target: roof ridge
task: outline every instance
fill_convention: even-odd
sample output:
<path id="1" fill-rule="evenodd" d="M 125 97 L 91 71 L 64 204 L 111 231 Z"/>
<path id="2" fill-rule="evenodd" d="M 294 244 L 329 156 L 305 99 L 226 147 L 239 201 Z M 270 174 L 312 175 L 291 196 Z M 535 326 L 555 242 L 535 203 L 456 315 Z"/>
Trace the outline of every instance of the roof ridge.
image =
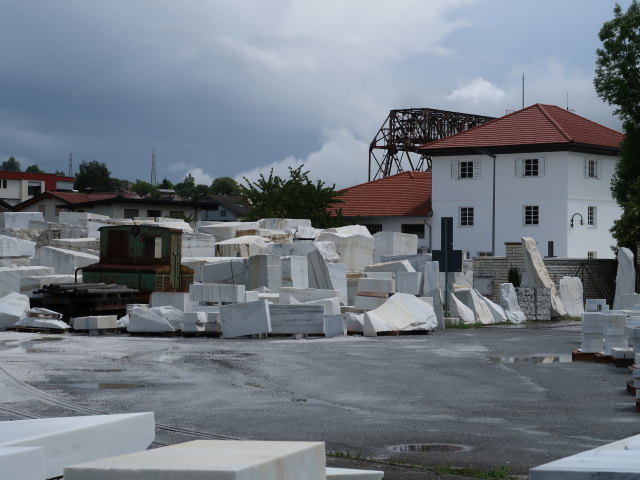
<path id="1" fill-rule="evenodd" d="M 397 177 L 401 175 L 405 175 L 411 173 L 431 173 L 429 172 L 420 171 L 414 170 L 405 170 L 407 171 L 400 172 L 393 175 L 372 180 L 363 182 L 352 186 L 346 187 L 337 191 L 339 192 L 351 189 L 357 187 L 389 179 L 390 178 Z"/>
<path id="2" fill-rule="evenodd" d="M 574 142 L 573 138 L 560 126 L 546 109 L 545 109 L 543 104 L 537 103 L 536 106 L 543 114 L 558 130 L 569 142 Z"/>

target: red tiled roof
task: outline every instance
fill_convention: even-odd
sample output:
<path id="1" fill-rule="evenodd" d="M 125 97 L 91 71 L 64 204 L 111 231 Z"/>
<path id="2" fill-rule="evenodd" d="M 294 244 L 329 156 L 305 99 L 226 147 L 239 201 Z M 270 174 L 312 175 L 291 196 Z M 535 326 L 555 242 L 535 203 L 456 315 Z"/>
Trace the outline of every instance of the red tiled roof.
<path id="1" fill-rule="evenodd" d="M 405 172 L 392 176 L 376 180 L 340 190 L 343 194 L 340 198 L 344 203 L 334 205 L 333 211 L 342 209 L 342 215 L 346 217 L 397 216 L 427 216 L 431 211 L 431 193 L 432 189 L 431 172 L 419 172 Z"/>
<path id="2" fill-rule="evenodd" d="M 454 135 L 437 140 L 419 147 L 425 154 L 453 153 L 456 149 L 461 150 L 488 147 L 517 147 L 541 145 L 589 146 L 617 150 L 623 138 L 623 134 L 559 107 L 551 105 L 536 104 L 531 106 Z"/>
<path id="3" fill-rule="evenodd" d="M 134 198 L 138 196 L 133 193 L 95 193 L 65 192 L 46 192 L 49 194 L 67 203 L 74 204 L 108 199 L 120 197 L 129 198 Z"/>

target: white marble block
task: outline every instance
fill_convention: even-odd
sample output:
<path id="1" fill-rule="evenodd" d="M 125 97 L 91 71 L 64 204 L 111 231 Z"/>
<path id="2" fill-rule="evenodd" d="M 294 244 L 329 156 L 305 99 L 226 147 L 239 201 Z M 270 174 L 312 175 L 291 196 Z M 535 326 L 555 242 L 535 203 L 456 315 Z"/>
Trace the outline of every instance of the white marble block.
<path id="1" fill-rule="evenodd" d="M 393 273 L 404 272 L 415 272 L 415 270 L 408 260 L 400 260 L 402 261 L 397 261 L 380 263 L 367 265 L 364 269 L 365 272 L 389 272 Z"/>
<path id="2" fill-rule="evenodd" d="M 341 263 L 327 263 L 326 266 L 329 272 L 330 288 L 339 292 L 340 302 L 345 306 L 348 302 L 347 273 L 347 268 L 345 264 Z"/>
<path id="3" fill-rule="evenodd" d="M 418 297 L 423 299 L 426 298 L 430 298 L 432 299 L 430 303 L 433 307 L 438 321 L 438 328 L 443 329 L 445 328 L 444 315 L 444 308 L 442 298 L 442 293 L 439 289 L 435 289 L 430 292 L 425 292 L 425 297 Z"/>
<path id="4" fill-rule="evenodd" d="M 300 219 L 278 218 L 264 218 L 257 221 L 259 228 L 277 230 L 297 229 L 301 227 L 312 227 L 311 220 L 309 219 Z"/>
<path id="5" fill-rule="evenodd" d="M 378 264 L 381 260 L 381 256 L 398 255 L 413 255 L 417 253 L 418 241 L 417 235 L 395 232 L 381 231 L 373 234 L 374 242 L 373 262 Z"/>
<path id="6" fill-rule="evenodd" d="M 176 330 L 167 319 L 151 310 L 144 310 L 139 308 L 135 308 L 128 314 L 129 322 L 127 326 L 127 331 L 132 332 L 172 332 Z"/>
<path id="7" fill-rule="evenodd" d="M 423 292 L 426 296 L 432 291 L 440 288 L 440 279 L 439 262 L 434 261 L 424 263 L 423 274 Z"/>
<path id="8" fill-rule="evenodd" d="M 100 316 L 89 316 L 72 318 L 71 323 L 74 330 L 89 330 L 112 329 L 117 328 L 117 315 L 102 315 Z"/>
<path id="9" fill-rule="evenodd" d="M 189 286 L 189 299 L 194 302 L 229 303 L 239 303 L 245 301 L 245 285 L 219 284 L 203 283 L 205 284 L 193 284 Z"/>
<path id="10" fill-rule="evenodd" d="M 205 283 L 218 283 L 225 284 L 246 285 L 248 281 L 248 273 L 249 269 L 248 262 L 248 258 L 221 258 L 217 261 L 213 263 L 209 263 L 203 266 L 202 279 Z"/>
<path id="11" fill-rule="evenodd" d="M 608 311 L 609 309 L 605 299 L 587 299 L 585 303 L 585 312 L 591 312 Z"/>
<path id="12" fill-rule="evenodd" d="M 256 255 L 249 258 L 249 263 L 248 278 L 246 286 L 249 291 L 259 287 L 265 287 L 277 292 L 282 286 L 283 269 L 281 257 L 273 255 Z"/>
<path id="13" fill-rule="evenodd" d="M 396 284 L 395 280 L 391 279 L 369 278 L 360 277 L 357 281 L 357 291 L 362 292 L 387 293 L 396 293 Z"/>
<path id="14" fill-rule="evenodd" d="M 493 316 L 494 323 L 503 323 L 508 321 L 507 316 L 504 309 L 499 305 L 495 303 L 489 299 L 483 296 L 476 290 L 476 293 L 479 297 L 486 305 Z"/>
<path id="15" fill-rule="evenodd" d="M 18 239 L 14 237 L 4 235 L 0 235 L 0 258 L 13 257 L 17 257 L 22 256 L 18 245 Z"/>
<path id="16" fill-rule="evenodd" d="M 347 336 L 347 320 L 345 314 L 333 314 L 331 315 L 324 315 L 324 334 L 326 338 L 332 338 L 340 336 Z"/>
<path id="17" fill-rule="evenodd" d="M 340 262 L 345 264 L 349 270 L 362 270 L 373 262 L 374 238 L 367 232 L 368 236 L 360 234 L 353 234 L 346 230 L 347 226 L 335 229 L 327 229 L 317 237 L 317 241 L 328 241 L 333 242 L 340 257 Z"/>
<path id="18" fill-rule="evenodd" d="M 617 256 L 618 264 L 616 279 L 616 287 L 613 308 L 615 310 L 621 309 L 621 295 L 635 293 L 636 271 L 635 273 L 634 255 L 627 247 L 619 247 Z"/>
<path id="19" fill-rule="evenodd" d="M 323 289 L 332 289 L 331 277 L 325 260 L 319 250 L 315 249 L 307 254 L 308 270 L 308 284 L 310 288 Z"/>
<path id="20" fill-rule="evenodd" d="M 236 238 L 236 234 L 238 230 L 258 229 L 259 227 L 258 222 L 198 222 L 196 226 L 199 232 L 210 234 L 214 236 L 216 242 L 228 240 Z"/>
<path id="21" fill-rule="evenodd" d="M 471 309 L 474 315 L 476 323 L 486 324 L 490 324 L 494 323 L 494 317 L 491 311 L 487 305 L 476 292 L 475 290 L 468 288 L 463 288 L 455 291 L 454 294 L 459 299 L 470 309 Z"/>
<path id="22" fill-rule="evenodd" d="M 215 239 L 213 235 L 198 233 L 193 234 L 183 234 L 181 244 L 181 253 L 182 257 L 215 257 Z"/>
<path id="23" fill-rule="evenodd" d="M 55 247 L 44 247 L 40 248 L 37 264 L 43 266 L 53 267 L 56 274 L 74 274 L 76 269 L 97 263 L 99 260 L 99 256 Z"/>
<path id="24" fill-rule="evenodd" d="M 333 297 L 324 299 L 314 300 L 306 302 L 299 302 L 293 296 L 290 300 L 290 305 L 322 305 L 324 308 L 324 313 L 328 315 L 331 314 L 341 314 L 340 299 L 337 297 Z"/>
<path id="25" fill-rule="evenodd" d="M 420 272 L 397 272 L 396 275 L 396 289 L 398 293 L 405 293 L 415 295 L 420 295 L 423 290 L 422 286 L 423 280 L 423 274 Z"/>
<path id="26" fill-rule="evenodd" d="M 30 302 L 29 297 L 18 293 L 9 293 L 0 299 L 0 330 L 13 327 L 17 322 L 26 316 L 26 312 L 30 309 Z"/>
<path id="27" fill-rule="evenodd" d="M 67 330 L 71 328 L 68 324 L 60 320 L 53 318 L 24 317 L 15 324 L 16 327 L 27 327 L 35 329 L 50 330 L 61 330 L 59 331 Z"/>
<path id="28" fill-rule="evenodd" d="M 636 293 L 627 293 L 625 294 L 621 294 L 615 298 L 618 298 L 618 307 L 621 309 L 630 309 L 634 307 L 640 307 L 640 294 Z"/>
<path id="29" fill-rule="evenodd" d="M 30 222 L 35 222 L 40 223 L 44 222 L 43 214 L 40 212 L 0 212 L 0 229 L 30 229 Z"/>
<path id="30" fill-rule="evenodd" d="M 400 293 L 396 293 L 384 304 L 378 308 L 364 313 L 363 336 L 376 336 L 378 332 L 393 331 L 430 330 L 436 329 L 438 324 L 435 312 L 432 306 L 413 295 Z"/>
<path id="31" fill-rule="evenodd" d="M 449 308 L 452 317 L 458 317 L 463 324 L 475 324 L 475 316 L 474 312 L 461 301 L 452 293 L 449 293 L 450 298 L 449 301 Z"/>
<path id="32" fill-rule="evenodd" d="M 384 471 L 366 470 L 361 470 L 340 468 L 326 467 L 326 480 L 382 480 L 384 475 Z"/>
<path id="33" fill-rule="evenodd" d="M 265 299 L 254 302 L 225 305 L 220 306 L 220 324 L 223 338 L 232 338 L 242 336 L 257 335 L 271 332 L 271 323 L 269 309 L 269 304 Z"/>
<path id="34" fill-rule="evenodd" d="M 282 259 L 282 287 L 308 288 L 309 284 L 308 262 L 306 256 L 284 256 Z"/>
<path id="35" fill-rule="evenodd" d="M 584 311 L 583 286 L 580 278 L 565 276 L 559 281 L 559 295 L 568 315 L 574 317 L 579 317 Z"/>
<path id="36" fill-rule="evenodd" d="M 500 306 L 504 309 L 507 319 L 511 323 L 520 324 L 526 320 L 524 313 L 520 308 L 514 286 L 510 283 L 502 283 L 500 286 Z"/>
<path id="37" fill-rule="evenodd" d="M 339 297 L 339 292 L 332 289 L 320 289 L 310 288 L 306 289 L 289 287 L 284 287 L 280 289 L 280 304 L 291 304 L 291 298 L 295 298 L 298 302 L 302 303 L 329 298 Z"/>
<path id="38" fill-rule="evenodd" d="M 216 243 L 216 256 L 221 257 L 249 257 L 257 255 L 263 255 L 267 253 L 271 242 L 257 235 L 253 235 L 249 236 L 244 236 L 222 241 Z"/>
<path id="39" fill-rule="evenodd" d="M 354 300 L 354 308 L 361 310 L 373 310 L 383 305 L 389 299 L 386 297 L 369 296 L 361 295 L 355 295 Z"/>
<path id="40" fill-rule="evenodd" d="M 45 480 L 45 471 L 44 450 L 40 447 L 0 447 L 0 478 L 6 479 L 27 480 Z"/>
<path id="41" fill-rule="evenodd" d="M 195 302 L 191 301 L 189 298 L 189 293 L 185 292 L 153 292 L 150 297 L 150 307 L 171 306 L 184 312 L 192 311 L 192 308 Z"/>
<path id="42" fill-rule="evenodd" d="M 112 480 L 132 478 L 139 480 L 204 480 L 312 480 L 326 480 L 325 452 L 324 443 L 318 442 L 294 442 L 197 440 L 194 441 L 101 460 L 65 468 L 64 475 L 65 480 Z"/>
<path id="43" fill-rule="evenodd" d="M 301 334 L 324 335 L 324 322 L 325 310 L 323 305 L 300 305 L 269 305 L 269 313 L 271 321 L 271 333 L 278 334 Z"/>
<path id="44" fill-rule="evenodd" d="M 155 436 L 155 426 L 154 415 L 151 411 L 142 413 L 65 417 L 28 420 L 0 421 L 0 447 L 41 447 L 44 452 L 45 473 L 47 478 L 63 475 L 63 467 L 76 463 L 96 460 L 102 458 L 144 450 L 150 445 Z"/>
<path id="45" fill-rule="evenodd" d="M 537 247 L 537 244 L 533 238 L 529 237 L 522 237 L 521 239 L 526 269 L 523 278 L 522 287 L 542 287 L 550 289 L 551 309 L 551 316 L 552 318 L 565 316 L 567 312 L 561 300 L 556 288 L 555 283 L 551 278 Z"/>

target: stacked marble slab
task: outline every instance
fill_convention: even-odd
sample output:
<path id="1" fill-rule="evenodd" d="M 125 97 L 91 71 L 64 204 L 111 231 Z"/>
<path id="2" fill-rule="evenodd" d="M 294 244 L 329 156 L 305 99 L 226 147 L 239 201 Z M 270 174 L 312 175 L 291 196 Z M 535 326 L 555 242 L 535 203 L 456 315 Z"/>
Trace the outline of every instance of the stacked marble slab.
<path id="1" fill-rule="evenodd" d="M 180 480 L 201 479 L 206 478 L 212 480 L 244 480 L 248 479 L 265 480 L 343 480 L 348 479 L 371 480 L 381 480 L 384 472 L 325 468 L 326 460 L 324 443 L 314 442 L 197 440 L 190 442 L 69 466 L 64 469 L 64 480 L 106 480 L 122 478 Z"/>
<path id="2" fill-rule="evenodd" d="M 269 307 L 267 300 L 259 300 L 252 302 L 224 305 L 220 306 L 220 323 L 221 333 L 223 338 L 233 338 L 245 336 L 259 336 L 268 334 L 272 331 Z"/>
<path id="3" fill-rule="evenodd" d="M 15 325 L 17 327 L 26 327 L 30 329 L 41 330 L 51 330 L 63 332 L 70 329 L 70 325 L 62 321 L 63 315 L 50 309 L 42 308 L 31 308 L 25 313 L 25 317 L 18 321 Z"/>
<path id="4" fill-rule="evenodd" d="M 245 301 L 245 285 L 222 284 L 204 283 L 202 284 L 193 284 L 189 286 L 189 298 L 191 302 L 206 303 L 239 303 Z"/>
<path id="5" fill-rule="evenodd" d="M 417 235 L 400 233 L 401 232 L 388 232 L 383 231 L 373 234 L 374 241 L 373 262 L 378 264 L 383 256 L 406 255 L 414 255 L 417 253 L 418 241 Z"/>
<path id="6" fill-rule="evenodd" d="M 33 475 L 43 471 L 45 475 L 31 478 L 42 480 L 63 475 L 64 468 L 75 463 L 86 462 L 113 456 L 142 451 L 150 445 L 155 436 L 155 424 L 153 412 L 127 414 L 50 418 L 46 419 L 0 421 L 0 478 L 22 480 L 29 477 L 25 474 Z M 22 452 L 25 462 L 19 470 L 13 470 L 16 458 L 8 458 L 6 454 L 7 450 L 15 447 L 37 449 Z"/>
<path id="7" fill-rule="evenodd" d="M 56 274 L 65 274 L 70 275 L 75 273 L 76 269 L 97 263 L 100 258 L 96 255 L 55 247 L 42 247 L 39 252 L 38 258 L 33 260 L 35 265 L 53 267 Z"/>
<path id="8" fill-rule="evenodd" d="M 116 315 L 97 315 L 93 316 L 88 316 L 72 318 L 71 323 L 75 331 L 85 331 L 96 332 L 102 330 L 110 330 L 118 328 Z"/>
<path id="9" fill-rule="evenodd" d="M 181 249 L 181 253 L 182 257 L 215 257 L 215 239 L 213 235 L 202 233 L 195 233 L 193 234 L 186 234 L 182 236 Z"/>
<path id="10" fill-rule="evenodd" d="M 586 299 L 585 304 L 585 312 L 601 312 L 599 311 L 605 312 L 609 310 L 609 307 L 605 299 Z"/>
<path id="11" fill-rule="evenodd" d="M 245 236 L 217 242 L 215 248 L 215 256 L 226 257 L 250 257 L 256 255 L 260 255 L 267 254 L 269 246 L 271 242 L 259 236 L 251 235 L 253 236 Z"/>
<path id="12" fill-rule="evenodd" d="M 640 434 L 590 450 L 567 457 L 530 469 L 529 474 L 529 480 L 602 480 L 633 479 L 640 478 Z"/>
<path id="13" fill-rule="evenodd" d="M 357 225 L 352 226 L 328 229 L 316 237 L 316 241 L 328 241 L 333 242 L 340 257 L 341 262 L 345 264 L 348 269 L 357 270 L 362 270 L 368 265 L 373 264 L 374 239 L 365 227 Z"/>
<path id="14" fill-rule="evenodd" d="M 389 296 L 396 293 L 396 284 L 395 275 L 390 272 L 369 272 L 366 277 L 362 277 L 357 280 L 357 291 L 354 297 L 354 308 L 362 310 L 373 310 L 383 305 L 388 300 Z"/>
<path id="15" fill-rule="evenodd" d="M 626 334 L 626 315 L 622 313 L 609 313 L 607 314 L 603 314 L 604 322 L 604 351 L 605 355 L 612 355 L 612 348 L 628 349 L 628 342 Z"/>
<path id="16" fill-rule="evenodd" d="M 604 315 L 599 312 L 584 312 L 581 317 L 583 322 L 581 323 L 582 329 L 581 352 L 586 353 L 602 353 L 604 350 Z"/>
<path id="17" fill-rule="evenodd" d="M 31 229 L 35 221 L 36 224 L 43 224 L 44 222 L 43 214 L 40 212 L 0 212 L 0 230 L 11 229 Z"/>

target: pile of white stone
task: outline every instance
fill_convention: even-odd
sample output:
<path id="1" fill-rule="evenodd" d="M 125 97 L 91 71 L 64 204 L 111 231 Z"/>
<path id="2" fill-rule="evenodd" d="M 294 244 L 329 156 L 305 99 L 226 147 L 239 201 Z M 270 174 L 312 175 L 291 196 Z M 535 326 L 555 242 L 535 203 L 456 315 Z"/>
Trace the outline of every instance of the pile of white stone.
<path id="1" fill-rule="evenodd" d="M 228 480 L 252 478 L 258 480 L 346 480 L 350 479 L 381 480 L 384 472 L 379 471 L 327 468 L 324 442 L 226 441 L 194 441 L 150 450 L 146 450 L 155 437 L 154 413 L 148 412 L 142 413 L 7 421 L 0 422 L 0 474 L 3 479 L 42 480 L 63 475 L 66 480 L 82 479 L 86 480 L 135 478 L 141 480 L 162 478 L 168 480 L 184 480 L 205 478 L 213 480 Z"/>

